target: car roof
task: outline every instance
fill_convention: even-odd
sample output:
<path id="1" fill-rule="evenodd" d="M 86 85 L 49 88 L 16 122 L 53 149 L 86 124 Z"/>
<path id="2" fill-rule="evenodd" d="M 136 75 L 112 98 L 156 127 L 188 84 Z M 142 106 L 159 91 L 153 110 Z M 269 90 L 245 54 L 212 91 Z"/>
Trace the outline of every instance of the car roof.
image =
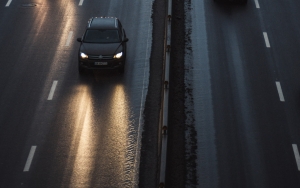
<path id="1" fill-rule="evenodd" d="M 115 17 L 92 17 L 88 22 L 88 28 L 93 29 L 117 29 L 118 27 L 118 19 Z"/>

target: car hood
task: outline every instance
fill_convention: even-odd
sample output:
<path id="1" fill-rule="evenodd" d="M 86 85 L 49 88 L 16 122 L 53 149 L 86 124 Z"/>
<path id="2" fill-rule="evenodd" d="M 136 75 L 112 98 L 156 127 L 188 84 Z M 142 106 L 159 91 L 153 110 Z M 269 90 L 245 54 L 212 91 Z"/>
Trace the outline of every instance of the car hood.
<path id="1" fill-rule="evenodd" d="M 82 43 L 80 49 L 81 52 L 91 55 L 112 55 L 112 54 L 121 52 L 123 47 L 119 44 L 121 43 Z"/>

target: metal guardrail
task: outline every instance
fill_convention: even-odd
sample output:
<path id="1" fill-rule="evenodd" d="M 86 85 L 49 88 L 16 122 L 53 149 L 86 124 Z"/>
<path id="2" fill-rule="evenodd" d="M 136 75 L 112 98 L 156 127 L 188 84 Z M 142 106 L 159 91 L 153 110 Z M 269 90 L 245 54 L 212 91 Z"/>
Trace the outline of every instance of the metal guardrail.
<path id="1" fill-rule="evenodd" d="M 163 95 L 162 99 L 163 97 L 162 123 L 161 127 L 162 133 L 161 131 L 162 136 L 161 141 L 161 150 L 160 169 L 160 173 L 159 188 L 164 188 L 165 186 L 166 165 L 167 149 L 167 143 L 168 133 L 167 135 L 168 127 L 168 113 L 169 93 L 169 72 L 170 62 L 171 42 L 171 29 L 172 9 L 172 0 L 168 0 L 168 12 L 166 24 L 166 29 L 165 33 L 166 33 L 165 57 L 164 88 Z"/>

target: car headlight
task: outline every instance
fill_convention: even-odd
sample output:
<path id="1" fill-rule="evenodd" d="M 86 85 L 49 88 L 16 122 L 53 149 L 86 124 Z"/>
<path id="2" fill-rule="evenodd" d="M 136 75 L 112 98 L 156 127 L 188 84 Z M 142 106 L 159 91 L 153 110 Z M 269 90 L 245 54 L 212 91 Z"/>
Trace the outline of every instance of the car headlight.
<path id="1" fill-rule="evenodd" d="M 80 56 L 82 59 L 87 59 L 88 57 L 89 56 L 84 53 L 82 52 L 81 51 Z"/>
<path id="2" fill-rule="evenodd" d="M 114 54 L 114 58 L 118 58 L 117 59 L 121 58 L 123 53 L 121 51 L 119 54 L 118 52 L 115 56 Z"/>

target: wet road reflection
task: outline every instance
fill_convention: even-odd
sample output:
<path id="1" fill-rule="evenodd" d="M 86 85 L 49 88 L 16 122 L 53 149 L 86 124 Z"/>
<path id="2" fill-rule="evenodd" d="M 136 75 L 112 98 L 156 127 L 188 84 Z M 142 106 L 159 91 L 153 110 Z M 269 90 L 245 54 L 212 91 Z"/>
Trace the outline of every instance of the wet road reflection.
<path id="1" fill-rule="evenodd" d="M 71 96 L 68 97 L 71 99 L 68 109 L 72 109 L 63 116 L 67 117 L 67 124 L 72 126 L 68 129 L 63 129 L 61 136 L 69 135 L 69 141 L 70 145 L 68 153 L 62 185 L 68 187 L 91 187 L 95 186 L 114 187 L 124 187 L 124 182 L 126 182 L 127 175 L 133 173 L 128 168 L 126 172 L 126 166 L 133 166 L 133 160 L 127 160 L 128 148 L 127 144 L 129 128 L 130 111 L 128 105 L 128 100 L 124 89 L 124 85 L 120 84 L 112 84 L 108 86 L 104 92 L 103 88 L 90 85 L 81 84 L 74 88 Z M 103 109 L 103 106 L 109 106 L 110 108 Z M 99 96 L 98 93 L 102 91 L 103 95 Z"/>
<path id="2" fill-rule="evenodd" d="M 82 88 L 82 93 L 76 116 L 75 121 L 72 144 L 71 148 L 72 152 L 71 153 L 75 152 L 75 160 L 72 169 L 73 169 L 70 183 L 70 187 L 82 187 L 83 185 L 86 187 L 90 187 L 91 175 L 92 170 L 95 162 L 95 148 L 96 146 L 95 137 L 92 125 L 93 125 L 92 120 L 92 111 L 93 113 L 92 104 L 92 99 L 90 95 L 90 90 L 88 86 L 78 86 Z M 77 140 L 79 143 L 76 150 Z"/>

